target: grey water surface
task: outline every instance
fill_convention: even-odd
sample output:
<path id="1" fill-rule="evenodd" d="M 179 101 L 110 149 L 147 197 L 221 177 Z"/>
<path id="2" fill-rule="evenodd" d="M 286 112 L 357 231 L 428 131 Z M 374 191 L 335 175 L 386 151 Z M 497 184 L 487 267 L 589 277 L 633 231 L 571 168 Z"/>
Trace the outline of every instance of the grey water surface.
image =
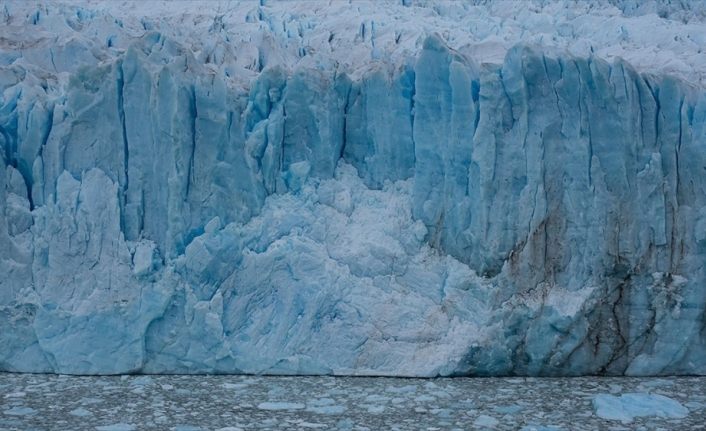
<path id="1" fill-rule="evenodd" d="M 465 378 L 421 379 L 356 377 L 173 376 L 152 376 L 142 375 L 89 377 L 27 374 L 0 374 L 0 430 L 88 430 L 111 431 L 140 430 L 278 430 L 282 429 L 405 430 L 499 429 L 550 430 L 603 429 L 615 430 L 658 429 L 671 430 L 706 429 L 706 377 L 656 378 Z M 597 410 L 595 399 L 599 396 L 612 395 L 618 397 L 628 393 L 651 394 L 680 407 L 677 412 L 650 407 L 634 416 L 612 421 Z"/>

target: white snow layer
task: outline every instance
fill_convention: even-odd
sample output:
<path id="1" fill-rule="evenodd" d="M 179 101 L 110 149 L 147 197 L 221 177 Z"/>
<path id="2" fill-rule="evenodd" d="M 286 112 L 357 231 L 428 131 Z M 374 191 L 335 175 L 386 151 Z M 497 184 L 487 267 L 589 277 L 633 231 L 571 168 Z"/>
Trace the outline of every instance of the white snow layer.
<path id="1" fill-rule="evenodd" d="M 437 33 L 453 49 L 481 63 L 501 64 L 507 51 L 518 43 L 540 46 L 561 55 L 584 57 L 592 55 L 608 60 L 622 58 L 641 71 L 672 74 L 706 86 L 706 5 L 702 2 L 682 2 L 619 0 L 609 2 L 535 1 L 330 0 L 326 1 L 163 1 L 10 1 L 4 3 L 3 49 L 21 49 L 25 64 L 42 67 L 47 73 L 70 71 L 85 63 L 98 63 L 118 55 L 136 39 L 155 31 L 177 42 L 216 74 L 226 73 L 237 85 L 246 85 L 265 67 L 276 64 L 287 66 L 329 67 L 334 63 L 353 75 L 385 63 L 402 64 L 418 54 L 426 36 Z M 44 54 L 51 49 L 53 54 L 44 59 Z M 31 31 L 26 31 L 29 23 L 35 24 Z"/>

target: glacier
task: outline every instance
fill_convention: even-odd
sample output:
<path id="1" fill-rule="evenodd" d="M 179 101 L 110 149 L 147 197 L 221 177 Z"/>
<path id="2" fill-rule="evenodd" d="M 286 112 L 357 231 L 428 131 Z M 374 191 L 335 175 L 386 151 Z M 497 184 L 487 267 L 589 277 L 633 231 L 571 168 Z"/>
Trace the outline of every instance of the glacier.
<path id="1" fill-rule="evenodd" d="M 471 375 L 706 375 L 706 61 L 700 47 L 706 45 L 706 9 L 669 9 L 660 2 L 641 10 L 633 1 L 576 5 L 569 2 L 496 3 L 372 2 L 307 3 L 151 2 L 126 8 L 118 2 L 54 3 L 6 2 L 0 15 L 0 263 L 0 371 L 82 374 L 155 373 L 222 373 L 432 376 Z"/>

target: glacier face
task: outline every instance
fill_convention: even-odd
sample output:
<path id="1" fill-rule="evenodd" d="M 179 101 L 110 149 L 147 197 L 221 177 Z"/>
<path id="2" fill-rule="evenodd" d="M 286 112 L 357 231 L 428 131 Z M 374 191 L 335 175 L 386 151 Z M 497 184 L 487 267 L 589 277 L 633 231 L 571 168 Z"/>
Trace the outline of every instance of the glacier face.
<path id="1" fill-rule="evenodd" d="M 312 374 L 453 375 L 706 374 L 706 94 L 698 73 L 686 77 L 668 68 L 637 70 L 624 60 L 558 50 L 541 43 L 512 45 L 496 63 L 486 49 L 496 38 L 457 50 L 450 35 L 396 34 L 382 19 L 363 25 L 338 48 L 323 49 L 339 40 L 308 15 L 275 21 L 282 4 L 259 6 L 235 17 L 260 26 L 247 34 L 253 42 L 230 41 L 224 20 L 215 11 L 203 46 L 190 45 L 171 27 L 141 19 L 142 34 L 131 35 L 130 23 L 93 8 L 10 5 L 5 10 L 7 36 L 0 54 L 0 185 L 0 370 L 89 374 L 138 372 Z M 43 30 L 61 28 L 70 35 L 48 44 Z M 614 11 L 611 19 L 627 29 L 640 23 Z M 439 10 L 421 26 L 436 23 L 445 13 Z M 38 28 L 35 40 L 22 40 L 31 26 Z M 690 56 L 680 56 L 681 65 L 700 64 Z M 431 9 L 418 5 L 414 16 L 426 16 Z M 308 45 L 294 46 L 292 31 Z"/>

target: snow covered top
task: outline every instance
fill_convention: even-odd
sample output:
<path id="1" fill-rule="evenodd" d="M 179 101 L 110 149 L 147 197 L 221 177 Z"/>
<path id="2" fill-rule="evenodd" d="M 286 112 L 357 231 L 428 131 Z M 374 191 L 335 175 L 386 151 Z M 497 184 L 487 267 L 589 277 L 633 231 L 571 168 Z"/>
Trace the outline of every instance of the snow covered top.
<path id="1" fill-rule="evenodd" d="M 518 43 L 537 45 L 560 54 L 564 52 L 583 57 L 593 54 L 608 60 L 621 57 L 643 72 L 673 74 L 700 86 L 706 85 L 706 3 L 697 2 L 672 5 L 664 1 L 615 0 L 611 2 L 527 1 L 512 2 L 399 0 L 365 1 L 241 1 L 103 1 L 99 0 L 42 2 L 6 1 L 0 13 L 0 67 L 15 63 L 28 69 L 39 68 L 51 74 L 71 71 L 81 64 L 94 64 L 110 60 L 127 48 L 136 38 L 160 35 L 181 50 L 193 53 L 196 60 L 215 72 L 227 76 L 233 85 L 247 85 L 263 68 L 277 64 L 289 69 L 300 67 L 338 68 L 353 75 L 382 64 L 399 65 L 411 60 L 420 49 L 426 36 L 435 33 L 441 36 L 451 47 L 478 63 L 500 63 L 508 49 Z"/>

